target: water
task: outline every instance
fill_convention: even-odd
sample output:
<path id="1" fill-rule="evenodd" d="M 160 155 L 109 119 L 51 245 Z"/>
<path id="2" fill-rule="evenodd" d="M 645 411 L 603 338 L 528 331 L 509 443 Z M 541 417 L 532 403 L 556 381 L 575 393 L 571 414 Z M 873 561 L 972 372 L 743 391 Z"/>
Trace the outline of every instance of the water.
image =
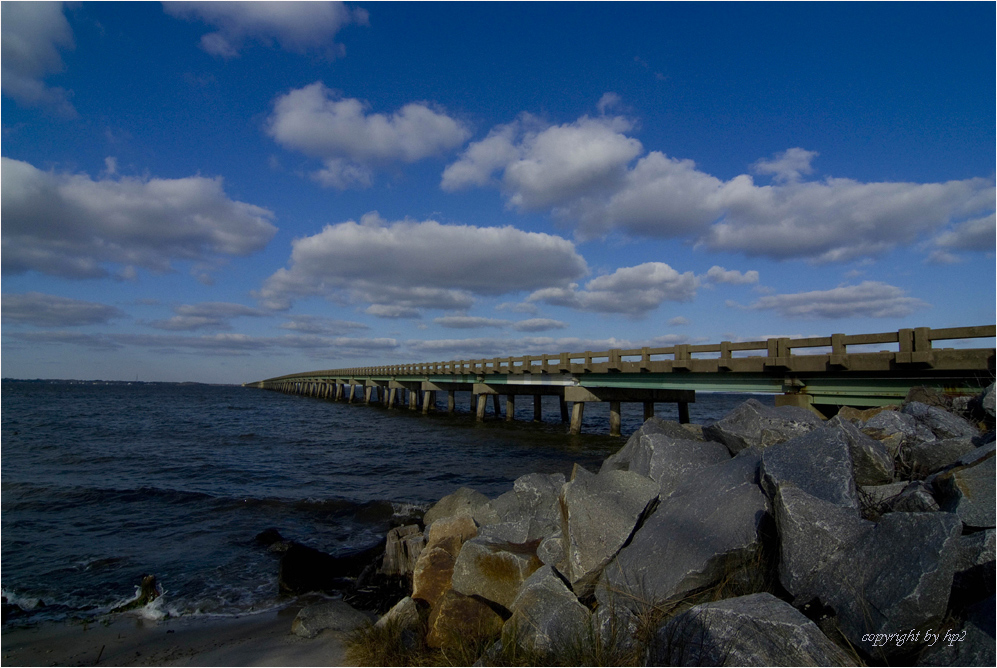
<path id="1" fill-rule="evenodd" d="M 544 424 L 532 424 L 532 401 L 517 406 L 517 423 L 491 420 L 480 425 L 469 412 L 469 393 L 458 393 L 458 415 L 452 417 L 331 402 L 239 387 L 172 384 L 99 384 L 4 381 L 2 387 L 2 595 L 28 612 L 8 620 L 12 625 L 70 616 L 97 616 L 134 597 L 143 574 L 155 574 L 165 594 L 143 612 L 149 615 L 232 615 L 287 605 L 277 591 L 278 556 L 255 544 L 255 535 L 274 526 L 286 537 L 334 554 L 375 544 L 397 519 L 415 507 L 425 507 L 461 486 L 469 486 L 493 498 L 510 489 L 514 479 L 529 472 L 569 474 L 574 462 L 596 471 L 604 458 L 619 449 L 625 440 L 608 436 L 608 405 L 589 404 L 582 436 L 566 435 L 555 398 L 544 398 Z M 693 422 L 717 419 L 745 399 L 745 395 L 701 394 L 690 408 Z M 642 406 L 624 403 L 623 438 L 640 426 Z M 677 420 L 673 405 L 658 404 L 659 416 Z"/>

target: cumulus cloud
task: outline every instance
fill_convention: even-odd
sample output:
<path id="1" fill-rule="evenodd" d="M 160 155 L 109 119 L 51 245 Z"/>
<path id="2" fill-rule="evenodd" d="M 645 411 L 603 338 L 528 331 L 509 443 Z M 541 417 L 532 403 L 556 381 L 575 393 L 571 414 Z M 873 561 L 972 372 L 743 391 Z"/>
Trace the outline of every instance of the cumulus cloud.
<path id="1" fill-rule="evenodd" d="M 562 321 L 546 318 L 533 318 L 515 322 L 512 326 L 515 331 L 531 332 L 548 331 L 558 329 L 564 329 L 568 327 L 568 324 Z"/>
<path id="2" fill-rule="evenodd" d="M 994 213 L 990 215 L 962 222 L 942 232 L 932 239 L 930 244 L 934 249 L 928 259 L 933 262 L 952 263 L 960 261 L 959 257 L 951 251 L 994 251 L 997 228 Z"/>
<path id="3" fill-rule="evenodd" d="M 905 291 L 900 288 L 877 281 L 865 281 L 858 285 L 842 286 L 829 290 L 798 293 L 769 295 L 761 298 L 748 307 L 753 310 L 773 310 L 783 317 L 813 319 L 833 319 L 853 317 L 904 317 L 931 305 L 921 300 L 907 296 Z"/>
<path id="4" fill-rule="evenodd" d="M 221 178 L 190 177 L 178 179 L 103 178 L 96 181 L 83 174 L 60 174 L 40 171 L 28 163 L 1 157 L 2 175 L 3 226 L 2 249 L 3 273 L 14 274 L 33 271 L 70 278 L 92 278 L 110 276 L 107 264 L 125 265 L 125 275 L 134 265 L 158 272 L 172 271 L 172 261 L 212 262 L 223 256 L 245 256 L 263 248 L 276 232 L 270 210 L 226 197 Z"/>
<path id="5" fill-rule="evenodd" d="M 186 304 L 175 306 L 173 310 L 175 315 L 168 319 L 152 321 L 146 324 L 154 328 L 173 331 L 192 331 L 204 329 L 226 330 L 231 329 L 230 319 L 236 317 L 261 317 L 269 315 L 266 311 L 245 306 L 240 304 L 221 302 L 206 302 L 198 304 Z"/>
<path id="6" fill-rule="evenodd" d="M 686 326 L 690 324 L 690 321 L 686 318 L 682 316 L 678 316 L 671 318 L 668 322 L 668 326 Z"/>
<path id="7" fill-rule="evenodd" d="M 617 313 L 635 317 L 642 317 L 666 301 L 691 301 L 695 296 L 699 281 L 692 272 L 680 273 L 665 263 L 652 262 L 619 269 L 611 274 L 597 277 L 587 282 L 584 289 L 579 289 L 577 283 L 564 287 L 543 288 L 534 292 L 528 297 L 528 301 L 537 301 L 557 306 L 563 306 L 579 310 L 610 314 Z"/>
<path id="8" fill-rule="evenodd" d="M 343 47 L 334 43 L 335 34 L 344 26 L 353 23 L 368 25 L 368 13 L 362 9 L 351 9 L 341 2 L 236 2 L 163 2 L 165 13 L 175 17 L 190 20 L 199 20 L 219 30 L 201 36 L 201 47 L 210 54 L 225 58 L 236 57 L 247 41 L 258 41 L 268 46 L 276 42 L 283 49 L 294 52 L 321 51 L 330 57 L 344 54 Z"/>
<path id="9" fill-rule="evenodd" d="M 461 122 L 447 115 L 444 111 L 422 102 L 409 103 L 390 115 L 370 112 L 367 104 L 357 99 L 340 97 L 319 81 L 281 96 L 276 100 L 267 131 L 282 146 L 322 160 L 325 167 L 313 173 L 313 177 L 323 185 L 340 189 L 370 186 L 374 167 L 397 162 L 412 163 L 430 157 L 440 155 L 462 144 L 470 135 L 469 129 Z"/>
<path id="10" fill-rule="evenodd" d="M 413 354 L 419 354 L 437 361 L 460 359 L 487 358 L 529 355 L 556 354 L 561 352 L 606 351 L 612 349 L 633 349 L 648 346 L 652 347 L 667 346 L 689 342 L 689 337 L 675 335 L 667 335 L 644 340 L 634 340 L 618 339 L 614 337 L 603 339 L 593 339 L 574 337 L 525 337 L 517 339 L 508 339 L 488 337 L 460 339 L 412 340 L 405 342 L 405 347 Z"/>
<path id="11" fill-rule="evenodd" d="M 605 191 L 618 185 L 624 174 L 626 167 L 642 150 L 641 142 L 622 133 L 633 126 L 624 117 L 581 118 L 572 123 L 538 129 L 538 120 L 524 114 L 514 123 L 496 128 L 483 141 L 471 143 L 456 162 L 444 169 L 441 186 L 444 190 L 453 191 L 469 186 L 486 184 L 495 172 L 502 171 L 501 182 L 511 205 L 523 210 L 535 210 L 556 206 L 591 193 Z"/>
<path id="12" fill-rule="evenodd" d="M 410 317 L 418 314 L 418 309 L 464 310 L 472 306 L 474 295 L 497 295 L 535 290 L 547 286 L 565 285 L 587 273 L 587 266 L 571 242 L 558 236 L 520 231 L 512 227 L 493 228 L 410 221 L 387 222 L 375 212 L 362 217 L 360 223 L 352 221 L 327 226 L 316 235 L 295 240 L 288 268 L 281 269 L 270 277 L 256 295 L 270 308 L 288 308 L 294 299 L 311 295 L 370 304 L 367 313 L 384 317 Z"/>
<path id="13" fill-rule="evenodd" d="M 126 317 L 124 312 L 117 308 L 109 305 L 61 297 L 35 292 L 20 294 L 4 294 L 0 306 L 2 310 L 2 319 L 4 324 L 26 324 L 38 327 L 69 327 L 102 324 L 106 324 L 112 319 Z"/>
<path id="14" fill-rule="evenodd" d="M 48 75 L 61 72 L 65 69 L 59 49 L 73 49 L 75 45 L 72 30 L 63 13 L 62 2 L 4 2 L 2 12 L 2 36 L 0 40 L 0 61 L 2 92 L 24 106 L 44 108 L 64 117 L 74 117 L 78 114 L 69 100 L 71 93 L 63 88 L 46 86 L 43 79 Z"/>
<path id="15" fill-rule="evenodd" d="M 806 181 L 818 152 L 795 147 L 752 164 L 754 173 L 773 176 L 771 185 L 759 185 L 746 173 L 725 181 L 699 169 L 692 160 L 673 158 L 658 150 L 644 154 L 641 143 L 628 135 L 633 123 L 621 117 L 580 118 L 573 123 L 551 126 L 525 114 L 513 123 L 495 127 L 483 140 L 471 143 L 458 160 L 445 169 L 440 187 L 450 191 L 473 186 L 499 187 L 510 206 L 523 210 L 548 210 L 562 223 L 572 226 L 580 238 L 595 238 L 617 230 L 636 236 L 685 239 L 710 250 L 781 259 L 801 258 L 817 262 L 839 262 L 875 257 L 899 246 L 909 246 L 940 233 L 939 245 L 985 228 L 994 211 L 995 191 L 993 178 L 977 178 L 936 183 L 861 182 L 843 177 Z M 936 252 L 950 252 L 941 245 Z"/>
<path id="16" fill-rule="evenodd" d="M 357 322 L 340 320 L 308 315 L 296 315 L 288 318 L 286 322 L 280 325 L 280 328 L 308 335 L 315 334 L 336 335 L 353 330 L 367 330 L 370 326 Z"/>
<path id="17" fill-rule="evenodd" d="M 714 265 L 708 271 L 705 278 L 712 283 L 721 283 L 737 285 L 752 284 L 758 283 L 759 279 L 759 273 L 755 270 L 750 270 L 744 273 L 734 270 L 727 270 L 722 267 Z"/>

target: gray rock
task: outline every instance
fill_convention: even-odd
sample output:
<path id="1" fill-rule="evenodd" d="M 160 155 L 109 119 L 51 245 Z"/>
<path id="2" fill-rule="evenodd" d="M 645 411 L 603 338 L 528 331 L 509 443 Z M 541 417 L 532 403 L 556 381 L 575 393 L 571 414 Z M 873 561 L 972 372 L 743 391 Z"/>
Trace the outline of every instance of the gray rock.
<path id="1" fill-rule="evenodd" d="M 951 465 L 977 447 L 973 437 L 964 436 L 955 438 L 915 443 L 904 449 L 903 455 L 916 475 L 926 475 Z"/>
<path id="2" fill-rule="evenodd" d="M 299 637 L 313 638 L 323 631 L 329 630 L 337 634 L 345 634 L 370 621 L 367 615 L 353 608 L 342 600 L 335 600 L 329 602 L 305 607 L 301 609 L 292 623 L 291 632 Z"/>
<path id="3" fill-rule="evenodd" d="M 941 439 L 956 438 L 966 436 L 972 437 L 978 434 L 979 430 L 974 425 L 964 418 L 937 406 L 930 406 L 916 401 L 905 404 L 902 409 L 902 413 L 911 416 L 931 430 L 935 437 Z"/>
<path id="4" fill-rule="evenodd" d="M 859 501 L 854 476 L 848 432 L 839 423 L 825 425 L 806 434 L 766 448 L 762 455 L 762 485 L 772 497 L 780 486 L 790 484 L 826 501 L 845 507 L 859 509 Z"/>
<path id="5" fill-rule="evenodd" d="M 560 529 L 541 541 L 537 549 L 537 556 L 543 564 L 555 567 L 564 560 L 565 556 L 563 547 L 562 534 Z"/>
<path id="6" fill-rule="evenodd" d="M 889 513 L 876 524 L 851 516 L 844 509 L 791 488 L 781 488 L 776 503 L 776 518 L 780 533 L 780 580 L 799 605 L 816 599 L 836 612 L 837 626 L 848 641 L 871 656 L 882 658 L 907 650 L 890 644 L 878 646 L 870 637 L 939 624 L 944 616 L 955 569 L 961 523 L 950 513 Z M 808 535 L 807 522 L 814 528 Z"/>
<path id="7" fill-rule="evenodd" d="M 938 632 L 938 637 L 921 656 L 917 666 L 993 666 L 997 661 L 997 655 L 995 639 L 995 599 L 992 594 L 989 599 L 982 601 L 971 608 L 967 617 L 961 628 Z"/>
<path id="8" fill-rule="evenodd" d="M 933 496 L 930 487 L 921 481 L 914 481 L 905 486 L 901 493 L 887 503 L 885 512 L 935 512 L 941 508 Z"/>
<path id="9" fill-rule="evenodd" d="M 995 528 L 987 530 L 960 536 L 958 544 L 958 554 L 956 562 L 956 572 L 965 571 L 972 568 L 995 562 Z"/>
<path id="10" fill-rule="evenodd" d="M 605 569 L 595 593 L 601 605 L 622 605 L 637 611 L 647 605 L 654 605 L 714 583 L 721 577 L 754 567 L 761 561 L 763 525 L 768 514 L 768 501 L 758 484 L 759 455 L 749 450 L 726 462 L 703 470 L 680 486 L 645 522 L 629 543 Z"/>
<path id="11" fill-rule="evenodd" d="M 859 494 L 863 507 L 868 507 L 875 508 L 881 506 L 901 493 L 908 483 L 904 481 L 895 482 L 883 485 L 865 486 L 859 486 Z"/>
<path id="12" fill-rule="evenodd" d="M 982 395 L 982 406 L 986 414 L 994 421 L 995 415 L 995 385 L 993 382 L 984 392 Z"/>
<path id="13" fill-rule="evenodd" d="M 989 528 L 995 526 L 995 460 L 995 448 L 992 442 L 987 445 L 976 449 L 961 458 L 954 467 L 933 477 L 932 481 L 942 508 L 947 511 L 956 513 L 966 526 L 972 528 Z"/>
<path id="14" fill-rule="evenodd" d="M 592 631 L 592 637 L 601 645 L 606 662 L 602 665 L 632 665 L 627 659 L 635 656 L 643 649 L 637 637 L 640 626 L 640 619 L 625 606 L 599 605 L 591 615 Z"/>
<path id="15" fill-rule="evenodd" d="M 424 524 L 427 528 L 438 519 L 462 515 L 469 515 L 480 525 L 498 523 L 500 519 L 495 511 L 491 508 L 489 499 L 481 493 L 463 486 L 453 493 L 442 498 L 426 512 L 423 518 Z"/>
<path id="16" fill-rule="evenodd" d="M 529 519 L 519 519 L 521 520 L 487 525 L 480 528 L 478 535 L 483 538 L 491 539 L 497 541 L 520 544 L 528 542 L 530 533 L 530 526 L 531 524 Z"/>
<path id="17" fill-rule="evenodd" d="M 611 470 L 627 470 L 650 478 L 659 484 L 660 489 L 659 498 L 666 498 L 683 479 L 701 469 L 730 459 L 730 453 L 723 444 L 712 441 L 697 441 L 686 438 L 678 439 L 662 433 L 643 434 L 636 440 L 632 438 L 624 450 L 605 461 L 600 472 Z"/>
<path id="18" fill-rule="evenodd" d="M 483 529 L 481 535 L 508 541 L 522 543 L 541 539 L 560 529 L 560 514 L 558 500 L 561 489 L 565 482 L 564 475 L 559 473 L 548 475 L 535 473 L 522 476 L 514 482 L 514 488 L 491 502 L 490 507 L 498 515 L 499 523 Z"/>
<path id="19" fill-rule="evenodd" d="M 725 444 L 732 454 L 736 454 L 742 450 L 752 446 L 765 447 L 782 442 L 809 432 L 822 424 L 821 419 L 809 411 L 796 407 L 785 406 L 778 408 L 770 408 L 753 399 L 749 399 L 722 418 L 711 425 L 703 428 L 704 438 Z"/>
<path id="20" fill-rule="evenodd" d="M 853 465 L 855 483 L 859 485 L 870 485 L 887 484 L 892 482 L 894 474 L 894 465 L 893 458 L 885 446 L 863 433 L 851 422 L 836 415 L 826 423 L 826 427 L 835 427 L 843 433 L 848 443 Z"/>
<path id="21" fill-rule="evenodd" d="M 511 605 L 525 580 L 542 565 L 535 553 L 536 544 L 515 544 L 478 537 L 464 543 L 454 566 L 451 580 L 453 589 L 466 596 L 479 597 L 507 608 Z"/>
<path id="22" fill-rule="evenodd" d="M 398 630 L 402 642 L 407 649 L 413 649 L 417 646 L 422 630 L 422 623 L 416 602 L 410 597 L 405 597 L 398 602 L 373 625 L 377 628 L 382 629 L 394 628 Z"/>
<path id="23" fill-rule="evenodd" d="M 425 545 L 425 538 L 417 525 L 407 525 L 390 529 L 386 537 L 385 554 L 378 572 L 386 575 L 401 576 L 411 576 L 413 572 L 420 553 Z"/>
<path id="24" fill-rule="evenodd" d="M 931 441 L 936 439 L 934 433 L 926 426 L 910 415 L 896 411 L 883 411 L 874 416 L 863 425 L 860 430 L 874 439 L 885 443 L 889 441 L 894 445 L 893 449 L 887 444 L 888 449 L 892 449 L 895 456 L 903 446 L 909 446 L 917 442 Z"/>
<path id="25" fill-rule="evenodd" d="M 588 639 L 589 610 L 579 602 L 567 585 L 556 575 L 550 566 L 543 566 L 526 580 L 510 607 L 512 614 L 503 627 L 502 636 L 503 647 L 510 647 L 516 644 L 528 651 L 554 654 L 560 653 L 578 643 Z"/>
<path id="26" fill-rule="evenodd" d="M 812 621 L 788 604 L 769 593 L 760 593 L 695 606 L 675 617 L 659 629 L 649 649 L 646 666 L 699 666 L 703 665 L 762 666 L 820 666 L 857 665 L 844 651 L 829 640 Z"/>
<path id="27" fill-rule="evenodd" d="M 590 592 L 604 566 L 611 560 L 630 537 L 636 525 L 658 494 L 658 484 L 646 477 L 630 471 L 608 470 L 595 475 L 576 465 L 570 482 L 565 484 L 561 493 L 562 539 L 565 554 L 564 567 L 559 569 L 566 577 L 577 595 L 584 596 Z"/>

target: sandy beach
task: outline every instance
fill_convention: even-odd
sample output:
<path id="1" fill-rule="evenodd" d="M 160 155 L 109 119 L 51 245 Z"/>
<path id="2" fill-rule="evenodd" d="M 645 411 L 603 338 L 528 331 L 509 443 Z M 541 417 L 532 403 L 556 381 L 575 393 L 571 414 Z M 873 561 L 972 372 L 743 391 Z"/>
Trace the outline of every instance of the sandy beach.
<path id="1" fill-rule="evenodd" d="M 107 623 L 48 623 L 29 628 L 2 629 L 2 665 L 7 666 L 334 666 L 346 665 L 343 643 L 328 630 L 310 640 L 291 634 L 291 624 L 299 608 L 291 607 L 283 610 L 223 619 L 183 618 L 154 621 L 131 615 L 121 615 Z"/>

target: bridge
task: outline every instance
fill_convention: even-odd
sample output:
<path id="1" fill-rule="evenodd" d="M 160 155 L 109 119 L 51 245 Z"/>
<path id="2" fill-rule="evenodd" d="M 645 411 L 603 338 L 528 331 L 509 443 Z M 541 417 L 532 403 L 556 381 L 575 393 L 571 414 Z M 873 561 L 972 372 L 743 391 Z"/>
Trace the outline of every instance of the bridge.
<path id="1" fill-rule="evenodd" d="M 995 347 L 970 347 L 981 339 L 992 346 L 997 325 L 939 329 L 915 328 L 883 333 L 805 338 L 772 338 L 760 341 L 641 348 L 350 368 L 296 373 L 245 384 L 252 387 L 337 401 L 375 403 L 391 408 L 403 406 L 426 413 L 437 408 L 437 393 L 447 392 L 447 413 L 456 411 L 456 392 L 470 392 L 477 420 L 485 420 L 488 396 L 492 398 L 494 416 L 501 416 L 499 397 L 505 395 L 505 420 L 514 420 L 516 397 L 533 398 L 534 421 L 542 420 L 541 397 L 558 396 L 562 422 L 569 422 L 568 407 L 571 403 L 570 433 L 579 434 L 587 402 L 609 402 L 610 435 L 620 435 L 621 402 L 642 402 L 645 420 L 654 414 L 654 403 L 677 403 L 680 422 L 689 422 L 689 408 L 697 391 L 774 393 L 776 404 L 809 408 L 829 418 L 843 406 L 870 407 L 900 403 L 912 386 L 927 386 L 951 395 L 976 394 L 995 380 Z M 939 347 L 938 342 L 959 343 L 957 347 Z"/>

